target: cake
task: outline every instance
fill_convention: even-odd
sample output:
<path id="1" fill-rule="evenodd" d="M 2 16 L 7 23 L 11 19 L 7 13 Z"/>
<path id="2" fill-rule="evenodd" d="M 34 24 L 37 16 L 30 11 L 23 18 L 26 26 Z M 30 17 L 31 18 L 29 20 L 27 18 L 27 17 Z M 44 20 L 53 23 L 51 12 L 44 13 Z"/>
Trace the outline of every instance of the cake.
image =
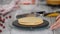
<path id="1" fill-rule="evenodd" d="M 52 14 L 48 14 L 47 16 L 52 17 L 56 17 L 60 14 L 58 13 L 50 13 Z"/>
<path id="2" fill-rule="evenodd" d="M 47 0 L 47 4 L 52 5 L 60 5 L 60 0 Z"/>
<path id="3" fill-rule="evenodd" d="M 43 23 L 43 19 L 36 17 L 26 17 L 18 19 L 18 23 L 24 25 L 38 25 Z"/>

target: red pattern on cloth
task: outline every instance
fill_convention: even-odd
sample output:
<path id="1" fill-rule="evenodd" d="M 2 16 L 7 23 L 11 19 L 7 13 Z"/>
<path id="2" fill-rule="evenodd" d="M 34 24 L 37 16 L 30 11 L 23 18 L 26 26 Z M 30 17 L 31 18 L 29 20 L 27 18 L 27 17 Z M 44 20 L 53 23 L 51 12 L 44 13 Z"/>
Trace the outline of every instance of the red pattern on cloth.
<path id="1" fill-rule="evenodd" d="M 19 8 L 20 8 L 19 3 L 20 0 L 16 0 L 12 1 L 9 5 L 5 5 L 5 6 L 0 8 L 0 14 L 4 15 L 5 14 L 9 12 L 10 12 L 15 9 L 15 10 Z"/>

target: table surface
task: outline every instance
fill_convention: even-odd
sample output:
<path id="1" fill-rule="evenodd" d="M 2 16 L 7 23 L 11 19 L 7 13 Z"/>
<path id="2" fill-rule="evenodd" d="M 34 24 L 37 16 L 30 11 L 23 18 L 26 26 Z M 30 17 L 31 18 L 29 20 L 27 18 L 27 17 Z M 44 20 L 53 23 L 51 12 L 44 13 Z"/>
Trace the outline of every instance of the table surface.
<path id="1" fill-rule="evenodd" d="M 44 30 L 27 31 L 26 30 L 24 31 L 24 30 L 18 29 L 14 27 L 11 27 L 12 28 L 8 27 L 8 25 L 6 25 L 8 28 L 7 30 L 0 34 L 4 34 L 5 32 L 6 34 L 8 33 L 8 34 L 48 34 L 49 33 L 49 34 L 53 34 L 53 31 L 51 31 L 49 28 Z M 16 16 L 17 14 L 22 14 L 22 11 L 20 10 L 19 11 L 13 12 L 7 15 L 6 16 L 10 15 L 13 16 L 11 19 L 6 19 L 6 23 L 9 24 L 10 26 L 13 26 L 11 24 L 14 20 L 16 20 Z M 43 17 L 40 16 L 40 18 L 42 18 L 46 20 L 49 21 L 49 26 L 51 26 L 55 22 L 55 18 Z M 59 31 L 54 31 L 54 34 L 59 34 Z M 30 12 L 25 12 L 23 13 L 24 14 L 24 13 L 30 13 Z M 8 32 L 6 33 L 6 32 Z M 10 23 L 10 24 L 9 23 Z M 57 32 L 58 32 L 58 33 Z"/>
<path id="2" fill-rule="evenodd" d="M 40 4 L 38 7 L 34 7 L 36 8 L 32 10 L 34 11 L 27 10 L 23 10 L 19 9 L 10 13 L 5 16 L 7 16 L 11 15 L 13 17 L 10 19 L 6 19 L 6 22 L 8 25 L 4 24 L 7 26 L 7 27 L 5 31 L 0 34 L 53 34 L 53 30 L 52 32 L 49 28 L 44 30 L 39 30 L 31 31 L 21 30 L 13 27 L 9 27 L 9 25 L 11 26 L 13 25 L 11 25 L 14 20 L 16 20 L 16 15 L 21 14 L 23 14 L 33 12 L 42 11 L 46 11 L 47 13 L 50 12 L 54 11 L 60 8 L 52 9 L 51 8 L 53 7 L 49 7 L 43 4 Z M 39 16 L 42 18 L 48 21 L 49 21 L 49 26 L 50 26 L 55 22 L 55 18 L 43 17 Z M 60 34 L 60 30 L 59 32 L 60 29 L 56 30 L 54 30 L 54 34 Z"/>

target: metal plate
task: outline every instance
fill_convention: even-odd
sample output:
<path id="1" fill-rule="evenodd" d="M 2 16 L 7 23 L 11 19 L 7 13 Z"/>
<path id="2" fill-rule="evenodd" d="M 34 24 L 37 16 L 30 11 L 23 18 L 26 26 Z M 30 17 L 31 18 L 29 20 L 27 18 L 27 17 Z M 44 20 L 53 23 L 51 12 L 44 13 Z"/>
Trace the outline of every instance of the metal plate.
<path id="1" fill-rule="evenodd" d="M 23 14 L 21 15 L 17 15 L 16 17 L 17 19 L 22 18 L 27 16 L 29 14 Z"/>
<path id="2" fill-rule="evenodd" d="M 17 19 L 25 17 L 27 17 L 27 15 L 31 15 L 34 14 L 32 15 L 36 17 L 41 16 L 38 14 L 42 12 L 37 13 L 39 12 L 33 12 L 31 13 L 27 14 L 29 13 L 25 14 L 19 15 L 16 16 Z"/>
<path id="3" fill-rule="evenodd" d="M 15 20 L 13 23 L 13 25 L 19 28 L 26 29 L 31 29 L 42 28 L 47 27 L 49 24 L 49 22 L 45 20 L 44 19 L 44 23 L 37 25 L 32 25 L 26 26 L 28 25 L 22 25 L 18 23 L 18 20 Z M 30 14 L 23 14 L 21 15 L 17 15 L 16 18 L 19 19 L 24 17 L 28 17 L 26 16 Z M 40 16 L 36 13 L 29 13 L 35 15 L 35 17 L 36 17 Z"/>
<path id="4" fill-rule="evenodd" d="M 44 19 L 44 23 L 37 25 L 30 25 L 32 26 L 28 25 L 30 26 L 24 25 L 22 25 L 18 23 L 18 20 L 15 20 L 12 24 L 17 27 L 20 28 L 27 29 L 29 29 L 33 28 L 31 29 L 42 28 L 47 27 L 49 24 L 49 22 L 45 20 Z"/>

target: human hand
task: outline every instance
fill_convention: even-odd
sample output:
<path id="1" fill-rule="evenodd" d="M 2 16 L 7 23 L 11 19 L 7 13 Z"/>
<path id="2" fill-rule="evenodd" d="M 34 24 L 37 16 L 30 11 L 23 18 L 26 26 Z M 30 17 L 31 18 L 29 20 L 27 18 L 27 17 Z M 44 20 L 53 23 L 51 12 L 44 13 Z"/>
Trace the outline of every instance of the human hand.
<path id="1" fill-rule="evenodd" d="M 56 18 L 56 22 L 49 28 L 52 30 L 56 29 L 60 27 L 60 15 Z"/>
<path id="2" fill-rule="evenodd" d="M 57 15 L 56 21 L 60 19 L 60 14 L 58 17 Z"/>

